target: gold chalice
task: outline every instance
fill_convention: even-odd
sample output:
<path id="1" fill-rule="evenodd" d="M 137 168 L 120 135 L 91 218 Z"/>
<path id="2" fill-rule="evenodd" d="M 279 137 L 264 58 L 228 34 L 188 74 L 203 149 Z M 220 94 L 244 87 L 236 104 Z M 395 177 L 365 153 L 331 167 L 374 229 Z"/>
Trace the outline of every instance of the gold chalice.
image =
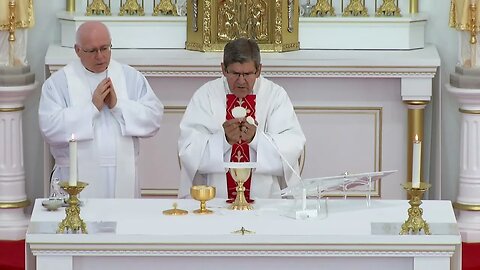
<path id="1" fill-rule="evenodd" d="M 212 186 L 200 185 L 196 185 L 198 186 L 192 186 L 190 189 L 190 194 L 192 198 L 198 201 L 200 201 L 200 209 L 194 210 L 193 212 L 197 214 L 209 214 L 213 213 L 213 211 L 206 208 L 206 201 L 210 200 L 214 198 L 215 198 L 216 192 L 216 188 Z"/>
<path id="2" fill-rule="evenodd" d="M 233 178 L 237 184 L 236 191 L 236 196 L 235 200 L 229 208 L 229 209 L 234 210 L 252 210 L 253 206 L 247 201 L 244 194 L 245 190 L 244 184 L 248 179 L 250 175 L 251 171 L 251 168 L 230 168 L 229 171 Z"/>

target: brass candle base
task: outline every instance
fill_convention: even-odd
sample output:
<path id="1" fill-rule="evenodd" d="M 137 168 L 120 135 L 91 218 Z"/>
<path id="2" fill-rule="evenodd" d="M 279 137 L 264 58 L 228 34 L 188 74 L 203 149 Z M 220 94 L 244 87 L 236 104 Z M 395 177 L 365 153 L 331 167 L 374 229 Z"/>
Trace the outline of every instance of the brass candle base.
<path id="1" fill-rule="evenodd" d="M 413 234 L 419 234 L 422 229 L 426 235 L 431 235 L 430 231 L 429 226 L 422 216 L 423 214 L 423 209 L 419 207 L 422 203 L 421 199 L 425 191 L 429 189 L 431 185 L 426 183 L 421 182 L 419 187 L 417 188 L 412 187 L 412 183 L 410 182 L 403 185 L 405 190 L 406 190 L 410 196 L 409 204 L 412 206 L 408 210 L 408 218 L 403 224 L 401 228 L 400 234 L 403 235 L 412 233 Z"/>
<path id="2" fill-rule="evenodd" d="M 68 181 L 62 181 L 59 186 L 66 191 L 69 195 L 69 199 L 67 201 L 68 205 L 65 210 L 66 216 L 59 224 L 57 231 L 57 233 L 64 233 L 65 230 L 77 233 L 78 232 L 82 233 L 87 234 L 86 223 L 81 219 L 80 214 L 80 209 L 78 197 L 77 195 L 89 184 L 87 183 L 78 181 L 77 186 L 69 186 Z"/>
<path id="3" fill-rule="evenodd" d="M 236 197 L 234 202 L 230 205 L 229 209 L 232 210 L 253 210 L 253 206 L 246 200 L 244 192 L 245 192 L 244 182 L 248 180 L 248 176 L 249 177 L 251 172 L 251 168 L 230 168 L 230 173 L 237 184 L 236 191 Z"/>

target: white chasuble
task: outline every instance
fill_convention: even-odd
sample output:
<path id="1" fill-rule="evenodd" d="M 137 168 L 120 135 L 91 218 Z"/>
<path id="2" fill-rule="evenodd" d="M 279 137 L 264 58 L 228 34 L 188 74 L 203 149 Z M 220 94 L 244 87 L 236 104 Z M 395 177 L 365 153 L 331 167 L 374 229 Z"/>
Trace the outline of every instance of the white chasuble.
<path id="1" fill-rule="evenodd" d="M 134 198 L 136 194 L 136 184 L 135 161 L 134 146 L 132 137 L 122 136 L 120 125 L 112 115 L 111 128 L 114 130 L 109 130 L 109 134 L 101 134 L 98 126 L 93 122 L 93 127 L 95 136 L 90 140 L 82 140 L 78 141 L 78 172 L 79 180 L 90 184 L 82 193 L 86 194 L 90 193 L 87 189 L 91 189 L 92 194 L 96 194 L 95 189 L 109 188 L 109 185 L 100 184 L 101 177 L 106 177 L 100 173 L 102 165 L 115 166 L 115 177 L 109 177 L 115 180 L 114 184 L 114 198 Z M 73 106 L 92 103 L 92 94 L 97 85 L 89 85 L 90 78 L 80 61 L 76 60 L 64 68 L 67 80 L 70 101 Z M 123 74 L 122 66 L 117 62 L 111 59 L 107 72 L 112 81 L 117 96 L 117 100 L 124 99 L 128 99 L 125 78 Z M 99 136 L 111 136 L 110 133 L 115 135 L 114 140 L 116 152 L 112 157 L 102 157 L 98 151 L 101 147 L 96 139 Z M 108 191 L 104 191 L 97 194 L 108 193 Z M 96 80 L 97 84 L 102 80 Z"/>

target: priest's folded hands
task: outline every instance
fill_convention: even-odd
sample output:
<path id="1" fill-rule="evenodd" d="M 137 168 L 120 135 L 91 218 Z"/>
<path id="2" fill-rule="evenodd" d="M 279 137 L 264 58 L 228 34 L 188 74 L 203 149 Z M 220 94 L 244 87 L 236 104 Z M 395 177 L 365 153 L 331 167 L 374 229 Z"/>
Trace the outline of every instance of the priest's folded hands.
<path id="1" fill-rule="evenodd" d="M 244 119 L 232 119 L 224 122 L 223 125 L 227 142 L 231 145 L 241 142 L 245 142 L 250 143 L 255 136 L 256 132 L 256 126 L 250 124 Z"/>

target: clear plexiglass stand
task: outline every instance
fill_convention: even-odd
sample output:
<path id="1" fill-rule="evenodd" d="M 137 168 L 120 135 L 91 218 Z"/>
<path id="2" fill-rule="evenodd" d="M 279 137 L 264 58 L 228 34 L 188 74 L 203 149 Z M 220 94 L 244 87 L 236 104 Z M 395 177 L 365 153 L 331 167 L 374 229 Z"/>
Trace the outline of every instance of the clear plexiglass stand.
<path id="1" fill-rule="evenodd" d="M 371 203 L 371 193 L 373 185 L 376 181 L 393 173 L 397 170 L 389 170 L 391 171 L 370 172 L 354 174 L 350 174 L 346 173 L 341 175 L 316 178 L 303 179 L 296 185 L 281 190 L 282 196 L 293 196 L 296 200 L 294 207 L 287 215 L 297 219 L 305 219 L 318 217 L 320 214 L 324 217 L 328 217 L 328 197 L 324 196 L 326 192 L 333 191 L 343 191 L 345 200 L 347 197 L 347 191 L 352 188 L 360 186 L 366 186 L 366 202 L 369 207 Z M 308 204 L 307 197 L 316 197 L 317 201 L 314 207 Z"/>

